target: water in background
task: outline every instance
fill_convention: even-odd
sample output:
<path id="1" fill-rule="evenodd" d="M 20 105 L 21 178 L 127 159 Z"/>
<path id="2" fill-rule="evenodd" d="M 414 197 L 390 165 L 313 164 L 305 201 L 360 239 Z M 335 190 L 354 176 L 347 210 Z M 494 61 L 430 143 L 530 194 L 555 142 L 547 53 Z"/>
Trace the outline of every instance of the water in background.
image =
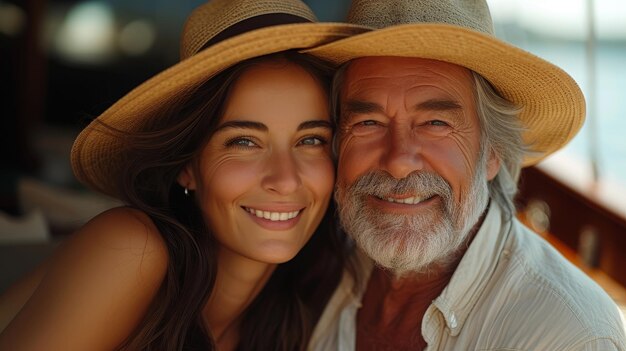
<path id="1" fill-rule="evenodd" d="M 595 119 L 597 128 L 596 141 L 598 149 L 597 163 L 601 180 L 611 180 L 626 186 L 626 42 L 610 41 L 596 42 L 596 68 L 595 114 L 587 108 L 587 121 L 577 136 L 558 154 L 576 162 L 590 162 L 590 139 L 589 120 Z M 561 67 L 573 77 L 582 89 L 588 101 L 590 96 L 585 42 L 560 40 L 530 35 L 504 36 L 507 41 L 539 56 Z"/>
<path id="2" fill-rule="evenodd" d="M 561 67 L 573 77 L 582 89 L 586 97 L 590 97 L 586 56 L 585 29 L 586 0 L 529 0 L 522 2 L 514 0 L 487 0 L 491 9 L 496 29 L 496 35 L 510 43 L 529 51 Z M 594 0 L 597 32 L 606 38 L 607 31 L 615 33 L 613 37 L 621 38 L 620 41 L 598 41 L 596 53 L 596 71 L 595 114 L 588 110 L 587 119 L 596 118 L 598 155 L 596 160 L 601 181 L 619 184 L 622 189 L 626 189 L 626 136 L 621 135 L 626 132 L 626 23 L 626 3 L 621 0 Z M 576 164 L 575 169 L 588 171 L 587 179 L 591 177 L 589 123 L 587 122 L 573 141 L 555 155 L 570 164 Z M 350 0 L 340 0 L 331 2 L 323 0 L 304 0 L 316 13 L 321 21 L 340 21 L 344 19 L 349 6 Z"/>

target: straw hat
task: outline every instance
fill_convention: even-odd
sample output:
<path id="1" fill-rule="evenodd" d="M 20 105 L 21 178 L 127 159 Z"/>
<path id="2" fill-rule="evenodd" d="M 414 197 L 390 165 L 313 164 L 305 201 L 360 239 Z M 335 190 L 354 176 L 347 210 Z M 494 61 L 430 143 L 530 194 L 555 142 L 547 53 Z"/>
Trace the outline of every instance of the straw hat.
<path id="1" fill-rule="evenodd" d="M 111 127 L 125 131 L 137 130 L 160 109 L 227 68 L 246 59 L 287 50 L 313 47 L 365 31 L 366 27 L 336 23 L 316 23 L 316 18 L 310 9 L 299 0 L 215 0 L 201 6 L 192 12 L 183 30 L 181 44 L 181 61 L 135 88 L 100 115 L 97 119 Z M 71 161 L 74 173 L 80 181 L 104 193 L 115 196 L 117 192 L 114 185 L 120 171 L 118 164 L 124 153 L 120 142 L 95 121 L 85 128 L 75 140 L 71 153 Z"/>
<path id="2" fill-rule="evenodd" d="M 527 129 L 523 134 L 523 139 L 535 153 L 526 156 L 523 161 L 524 166 L 532 165 L 563 146 L 572 139 L 581 127 L 585 118 L 585 103 L 583 94 L 573 79 L 561 69 L 542 59 L 496 38 L 493 32 L 493 26 L 487 3 L 483 0 L 390 0 L 386 1 L 364 0 L 354 0 L 348 16 L 348 22 L 379 29 L 304 51 L 337 64 L 344 63 L 352 59 L 369 56 L 388 56 L 417 57 L 443 61 L 466 67 L 478 73 L 488 80 L 502 96 L 524 108 L 519 116 Z"/>

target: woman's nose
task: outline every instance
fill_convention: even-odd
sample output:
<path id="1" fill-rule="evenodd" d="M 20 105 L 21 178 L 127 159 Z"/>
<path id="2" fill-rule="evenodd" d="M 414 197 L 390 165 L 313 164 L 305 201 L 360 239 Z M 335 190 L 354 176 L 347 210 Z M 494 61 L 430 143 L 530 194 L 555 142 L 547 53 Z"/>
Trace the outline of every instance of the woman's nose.
<path id="1" fill-rule="evenodd" d="M 292 154 L 288 151 L 280 151 L 276 150 L 271 152 L 266 162 L 265 171 L 262 180 L 262 186 L 265 190 L 283 195 L 286 195 L 292 193 L 298 189 L 302 184 L 297 164 Z"/>

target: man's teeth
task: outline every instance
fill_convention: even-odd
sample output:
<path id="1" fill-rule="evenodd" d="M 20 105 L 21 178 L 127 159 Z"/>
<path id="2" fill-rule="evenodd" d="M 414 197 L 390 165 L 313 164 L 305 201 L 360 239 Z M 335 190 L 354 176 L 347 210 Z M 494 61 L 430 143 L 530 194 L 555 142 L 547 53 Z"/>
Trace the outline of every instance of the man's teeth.
<path id="1" fill-rule="evenodd" d="M 417 204 L 424 200 L 423 199 L 419 197 L 409 197 L 407 198 L 398 199 L 396 198 L 386 198 L 386 201 L 394 203 L 409 204 Z"/>
<path id="2" fill-rule="evenodd" d="M 271 221 L 284 221 L 292 219 L 296 217 L 301 211 L 285 212 L 273 212 L 267 211 L 257 210 L 250 208 L 246 208 L 246 211 L 256 216 L 257 217 L 267 219 Z"/>

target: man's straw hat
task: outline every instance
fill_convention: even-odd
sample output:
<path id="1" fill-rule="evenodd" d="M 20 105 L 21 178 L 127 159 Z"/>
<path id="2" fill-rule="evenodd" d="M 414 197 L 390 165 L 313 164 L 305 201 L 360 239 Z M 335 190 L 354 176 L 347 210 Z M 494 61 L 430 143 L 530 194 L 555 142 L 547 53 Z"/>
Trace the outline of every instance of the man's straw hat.
<path id="1" fill-rule="evenodd" d="M 366 27 L 337 23 L 316 23 L 316 18 L 310 9 L 299 0 L 214 0 L 195 9 L 187 20 L 182 34 L 180 62 L 143 83 L 119 100 L 85 128 L 76 139 L 71 152 L 71 160 L 74 173 L 80 181 L 104 193 L 116 196 L 115 181 L 118 177 L 120 160 L 124 157 L 120 141 L 98 123 L 100 121 L 115 129 L 132 132 L 154 117 L 156 112 L 185 95 L 218 73 L 244 60 L 285 50 L 309 48 L 366 31 Z"/>
<path id="2" fill-rule="evenodd" d="M 303 51 L 338 64 L 344 63 L 352 59 L 369 56 L 389 56 L 416 57 L 443 61 L 466 67 L 478 73 L 488 80 L 502 96 L 524 108 L 519 116 L 527 129 L 523 134 L 523 139 L 535 153 L 527 155 L 522 162 L 526 166 L 534 164 L 563 146 L 572 139 L 581 127 L 585 118 L 585 103 L 583 94 L 573 79 L 561 69 L 546 61 L 496 38 L 493 33 L 493 26 L 487 3 L 483 0 L 354 0 L 348 16 L 349 23 L 367 26 L 378 29 Z"/>

